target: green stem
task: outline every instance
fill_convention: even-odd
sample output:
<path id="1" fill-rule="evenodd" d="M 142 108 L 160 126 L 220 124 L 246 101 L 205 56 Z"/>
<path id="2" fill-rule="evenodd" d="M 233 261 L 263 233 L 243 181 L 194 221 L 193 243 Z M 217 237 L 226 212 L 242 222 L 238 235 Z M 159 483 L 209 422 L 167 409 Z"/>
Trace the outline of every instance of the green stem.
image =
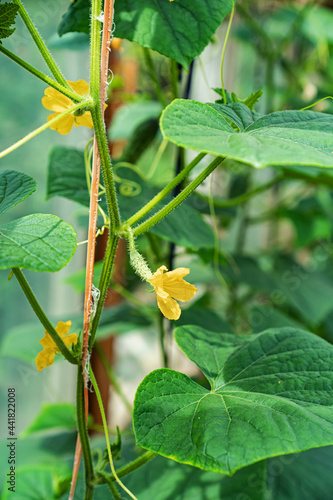
<path id="1" fill-rule="evenodd" d="M 222 51 L 221 64 L 221 71 L 220 69 L 221 75 L 221 84 L 224 104 L 226 104 L 227 103 L 225 90 L 224 86 L 223 71 L 224 63 L 226 48 L 232 23 L 233 17 L 234 16 L 235 4 L 233 0 L 232 10 L 231 12 L 229 21 L 226 34 Z"/>
<path id="2" fill-rule="evenodd" d="M 97 306 L 96 312 L 92 323 L 91 330 L 89 338 L 89 351 L 93 346 L 98 326 L 100 319 L 107 290 L 110 282 L 114 259 L 119 239 L 115 234 L 110 232 L 104 258 L 103 265 L 100 278 L 98 287 L 100 291 L 100 297 Z"/>
<path id="3" fill-rule="evenodd" d="M 40 133 L 47 129 L 52 125 L 60 120 L 67 115 L 70 114 L 76 110 L 84 107 L 88 107 L 92 104 L 90 98 L 72 106 L 65 111 L 61 113 L 56 117 L 50 120 L 49 121 L 25 136 L 25 137 L 18 141 L 8 148 L 0 152 L 0 158 L 1 158 L 12 152 L 30 140 L 35 137 Z"/>
<path id="4" fill-rule="evenodd" d="M 22 19 L 39 50 L 42 56 L 50 70 L 53 75 L 57 81 L 70 91 L 72 90 L 67 82 L 61 72 L 50 53 L 46 45 L 42 39 L 36 28 L 32 22 L 28 14 L 24 8 L 20 0 L 13 0 L 13 3 L 19 6 L 19 13 Z"/>
<path id="5" fill-rule="evenodd" d="M 138 458 L 128 464 L 124 466 L 118 470 L 118 477 L 123 477 L 127 475 L 141 467 L 147 463 L 157 455 L 158 454 L 152 451 L 149 451 L 144 454 Z"/>
<path id="6" fill-rule="evenodd" d="M 101 30 L 101 24 L 100 17 L 102 9 L 102 4 L 101 0 L 93 0 L 91 7 L 91 41 L 90 64 L 90 94 L 94 101 L 94 105 L 100 104 L 100 82 L 101 60 L 101 38 L 100 34 Z"/>
<path id="7" fill-rule="evenodd" d="M 1 45 L 0 46 L 0 51 L 9 58 L 38 78 L 58 91 L 65 95 L 73 101 L 78 103 L 83 101 L 85 98 L 75 93 L 72 89 L 70 90 L 52 79 L 25 61 L 20 58 L 10 51 Z"/>
<path id="8" fill-rule="evenodd" d="M 73 364 L 77 364 L 77 361 L 70 350 L 69 350 L 48 319 L 40 305 L 22 272 L 19 268 L 13 268 L 12 271 L 19 283 L 34 312 L 59 349 L 60 351 L 69 362 Z"/>
<path id="9" fill-rule="evenodd" d="M 230 199 L 224 200 L 214 199 L 212 200 L 215 207 L 220 208 L 227 208 L 235 206 L 240 204 L 257 195 L 271 187 L 280 182 L 284 179 L 284 175 L 280 175 L 271 180 L 244 194 Z M 210 197 L 200 194 L 199 197 L 208 202 L 209 202 Z"/>
<path id="10" fill-rule="evenodd" d="M 205 155 L 205 153 L 200 153 L 195 157 L 193 161 L 188 164 L 177 176 L 150 201 L 143 207 L 126 221 L 123 226 L 127 225 L 132 226 L 141 219 L 151 210 L 166 197 L 169 193 L 173 191 L 175 187 L 183 181 L 187 177 L 190 172 L 201 160 Z"/>
<path id="11" fill-rule="evenodd" d="M 110 228 L 111 232 L 118 229 L 120 222 L 120 216 L 116 194 L 113 169 L 112 168 L 108 147 L 103 118 L 101 112 L 99 102 L 98 102 L 95 108 L 91 110 L 91 113 L 95 129 L 95 133 L 99 151 L 101 160 L 102 171 L 104 180 L 106 198 L 110 219 Z"/>
<path id="12" fill-rule="evenodd" d="M 118 469 L 117 473 L 118 477 L 123 477 L 133 472 L 139 468 L 143 466 L 155 457 L 157 453 L 150 451 L 148 451 L 133 461 L 119 469 Z M 109 481 L 116 481 L 113 475 L 101 471 L 97 473 L 100 479 L 97 484 L 109 483 Z"/>
<path id="13" fill-rule="evenodd" d="M 133 233 L 135 237 L 149 230 L 152 226 L 156 224 L 166 216 L 185 200 L 220 164 L 225 159 L 221 157 L 217 157 L 195 178 L 189 185 L 185 187 L 183 191 L 164 207 L 147 220 L 135 228 L 134 227 Z"/>
<path id="14" fill-rule="evenodd" d="M 82 453 L 84 461 L 85 471 L 85 493 L 84 500 L 91 500 L 93 497 L 93 489 L 94 491 L 93 480 L 94 476 L 93 465 L 89 440 L 86 424 L 85 412 L 84 397 L 84 390 L 82 366 L 81 364 L 78 365 L 77 386 L 77 395 L 76 393 L 77 403 L 76 407 L 77 409 L 77 425 L 82 449 Z"/>
<path id="15" fill-rule="evenodd" d="M 102 171 L 105 185 L 106 197 L 110 218 L 110 228 L 114 230 L 119 226 L 120 218 L 115 188 L 114 178 L 108 146 L 104 122 L 100 106 L 100 81 L 101 59 L 101 40 L 100 36 L 101 24 L 99 20 L 102 8 L 102 4 L 101 0 L 95 0 L 92 2 L 91 23 L 91 48 L 90 71 L 90 94 L 94 102 L 94 106 L 91 113 L 95 129 L 95 133 L 101 160 Z"/>
<path id="16" fill-rule="evenodd" d="M 94 389 L 98 403 L 100 411 L 104 429 L 107 448 L 108 455 L 111 469 L 113 475 L 115 479 L 119 485 L 133 500 L 138 500 L 126 487 L 120 480 L 115 470 L 113 461 L 111 448 L 109 439 L 107 423 L 105 414 L 102 400 L 97 383 L 92 370 L 90 366 L 89 372 L 90 376 Z"/>
<path id="17" fill-rule="evenodd" d="M 106 477 L 107 485 L 108 485 L 111 492 L 114 498 L 114 500 L 122 500 L 122 498 L 115 485 L 113 482 L 113 481 Z"/>
<path id="18" fill-rule="evenodd" d="M 118 381 L 115 373 L 106 355 L 99 342 L 95 342 L 94 348 L 104 368 L 109 380 L 113 387 L 115 391 L 119 396 L 129 413 L 132 414 L 132 406 L 129 402 L 124 394 Z"/>
<path id="19" fill-rule="evenodd" d="M 161 90 L 159 82 L 156 74 L 156 70 L 153 63 L 150 53 L 149 49 L 145 47 L 143 47 L 144 58 L 148 71 L 150 77 L 154 86 L 155 92 L 157 97 L 159 101 L 163 107 L 164 109 L 166 106 L 166 100 Z"/>

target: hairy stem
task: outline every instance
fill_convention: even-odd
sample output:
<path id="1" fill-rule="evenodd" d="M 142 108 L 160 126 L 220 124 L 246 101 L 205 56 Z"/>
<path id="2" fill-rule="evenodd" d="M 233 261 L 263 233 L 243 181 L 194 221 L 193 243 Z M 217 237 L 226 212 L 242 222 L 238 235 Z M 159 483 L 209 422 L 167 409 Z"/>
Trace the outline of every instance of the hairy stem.
<path id="1" fill-rule="evenodd" d="M 174 179 L 143 207 L 126 221 L 123 226 L 127 225 L 132 226 L 141 219 L 151 210 L 166 197 L 169 193 L 173 191 L 175 187 L 181 183 L 189 174 L 192 169 L 198 164 L 205 155 L 205 153 L 199 153 Z"/>
<path id="2" fill-rule="evenodd" d="M 135 460 L 124 466 L 118 470 L 118 477 L 123 477 L 127 475 L 136 470 L 144 465 L 152 459 L 157 455 L 157 453 L 150 451 L 148 451 Z"/>
<path id="3" fill-rule="evenodd" d="M 183 189 L 183 191 L 164 207 L 147 220 L 135 228 L 134 227 L 133 233 L 135 237 L 149 230 L 152 226 L 156 224 L 172 211 L 184 201 L 210 174 L 212 172 L 216 169 L 225 158 L 217 157 L 204 169 L 202 173 L 197 176 L 190 184 Z"/>
<path id="4" fill-rule="evenodd" d="M 92 481 L 94 476 L 92 459 L 86 423 L 84 396 L 83 371 L 81 365 L 78 366 L 77 387 L 77 424 L 79 433 L 82 452 L 84 460 L 85 472 L 85 493 L 84 500 L 91 500 L 93 497 L 93 488 Z"/>
<path id="5" fill-rule="evenodd" d="M 30 140 L 35 137 L 40 133 L 47 129 L 52 125 L 56 123 L 64 117 L 69 114 L 82 107 L 88 107 L 92 104 L 90 99 L 86 99 L 80 103 L 74 105 L 69 108 L 65 111 L 61 113 L 56 117 L 50 120 L 46 123 L 32 132 L 27 135 L 20 140 L 15 143 L 11 146 L 1 152 L 0 153 L 0 158 L 1 158 L 12 152 Z"/>
<path id="6" fill-rule="evenodd" d="M 35 43 L 42 56 L 54 77 L 61 84 L 67 89 L 71 90 L 69 85 L 54 60 L 47 47 L 30 18 L 23 5 L 20 0 L 12 0 L 14 4 L 19 5 L 19 13 L 22 19 Z"/>
<path id="7" fill-rule="evenodd" d="M 100 297 L 98 302 L 96 312 L 92 324 L 89 339 L 89 349 L 91 350 L 94 343 L 95 338 L 102 311 L 105 298 L 108 287 L 110 282 L 114 259 L 119 239 L 115 234 L 110 232 L 108 241 L 103 262 L 103 265 L 98 287 L 100 292 Z"/>
<path id="8" fill-rule="evenodd" d="M 69 98 L 74 102 L 78 103 L 84 101 L 85 99 L 84 97 L 77 94 L 71 89 L 69 89 L 51 78 L 28 63 L 17 56 L 9 50 L 4 47 L 0 44 L 0 51 L 9 58 L 25 69 L 32 74 L 44 82 L 48 85 L 54 88 Z"/>

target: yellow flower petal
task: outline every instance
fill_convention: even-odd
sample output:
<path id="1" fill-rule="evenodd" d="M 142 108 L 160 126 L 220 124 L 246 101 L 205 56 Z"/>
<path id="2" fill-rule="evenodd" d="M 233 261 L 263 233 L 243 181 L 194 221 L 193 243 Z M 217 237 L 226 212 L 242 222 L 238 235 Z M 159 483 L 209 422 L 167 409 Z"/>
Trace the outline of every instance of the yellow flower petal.
<path id="1" fill-rule="evenodd" d="M 190 270 L 186 268 L 178 268 L 169 272 L 164 275 L 164 283 L 163 287 L 166 292 L 170 294 L 170 296 L 180 301 L 188 301 L 196 294 L 197 290 L 195 286 L 185 281 L 183 277 L 189 274 Z"/>
<path id="2" fill-rule="evenodd" d="M 48 121 L 55 117 L 60 113 L 67 110 L 73 105 L 73 101 L 52 87 L 50 87 L 44 90 L 45 95 L 42 99 L 43 106 L 47 109 L 56 112 L 48 117 Z M 93 124 L 90 112 L 86 112 L 79 118 L 72 113 L 68 115 L 55 124 L 50 127 L 53 130 L 55 130 L 62 135 L 67 135 L 71 130 L 74 123 L 75 127 L 82 126 L 93 128 Z M 76 82 L 68 81 L 69 84 L 76 93 L 80 95 L 89 95 L 89 83 L 81 79 Z"/>
<path id="3" fill-rule="evenodd" d="M 71 347 L 72 345 L 77 343 L 78 337 L 76 333 L 72 333 L 63 338 L 64 342 L 67 347 Z"/>
<path id="4" fill-rule="evenodd" d="M 158 306 L 162 313 L 167 319 L 172 320 L 178 320 L 181 314 L 181 310 L 179 304 L 173 299 L 168 295 L 166 293 L 166 297 L 161 294 L 157 292 L 156 293 Z"/>
<path id="5" fill-rule="evenodd" d="M 45 334 L 43 338 L 39 342 L 44 348 L 44 350 L 38 353 L 37 357 L 35 359 L 37 370 L 40 371 L 46 367 L 51 365 L 54 361 L 55 354 L 59 353 L 60 351 L 55 343 L 52 338 L 46 330 L 44 330 Z M 77 335 L 78 334 L 74 333 L 67 335 L 70 330 L 72 322 L 70 320 L 66 322 L 59 321 L 55 329 L 58 334 L 63 340 L 67 347 L 71 347 L 72 344 L 76 344 L 78 339 Z"/>
<path id="6" fill-rule="evenodd" d="M 69 108 L 73 103 L 68 97 L 62 94 L 58 91 L 52 87 L 49 87 L 44 91 L 45 95 L 42 99 L 42 103 L 45 108 L 51 111 L 62 112 Z"/>
<path id="7" fill-rule="evenodd" d="M 161 266 L 151 277 L 149 281 L 154 288 L 157 296 L 157 304 L 164 316 L 170 319 L 179 319 L 181 312 L 181 310 L 176 300 L 183 301 L 188 301 L 194 296 L 197 291 L 195 286 L 185 281 L 183 277 L 189 274 L 190 270 L 186 268 L 178 268 L 172 271 L 163 273 L 168 270 L 165 266 Z"/>
<path id="8" fill-rule="evenodd" d="M 35 358 L 35 362 L 37 367 L 37 371 L 41 371 L 42 370 L 46 367 L 51 365 L 54 361 L 55 353 L 54 349 L 50 349 L 48 348 L 38 353 L 37 357 Z"/>
<path id="9" fill-rule="evenodd" d="M 162 265 L 152 276 L 149 280 L 153 287 L 155 282 L 157 284 L 160 280 L 164 273 L 164 271 L 168 271 L 169 270 L 165 267 L 167 266 Z"/>
<path id="10" fill-rule="evenodd" d="M 85 80 L 81 79 L 76 82 L 72 81 L 68 81 L 69 84 L 74 91 L 75 92 L 80 95 L 88 95 L 89 93 L 90 86 L 89 85 Z"/>
<path id="11" fill-rule="evenodd" d="M 59 336 L 63 338 L 66 334 L 67 335 L 70 330 L 72 323 L 69 319 L 67 322 L 65 322 L 59 321 L 55 329 Z"/>
<path id="12" fill-rule="evenodd" d="M 81 126 L 85 126 L 90 128 L 91 130 L 93 127 L 93 123 L 92 119 L 91 114 L 90 112 L 86 112 L 81 116 L 75 116 L 74 119 L 74 123 L 75 127 Z"/>
<path id="13" fill-rule="evenodd" d="M 68 134 L 71 130 L 73 126 L 74 122 L 74 115 L 70 114 L 64 117 L 57 122 L 51 125 L 50 128 L 51 130 L 55 130 L 62 135 L 64 135 Z M 49 115 L 47 119 L 48 122 L 52 119 L 59 115 L 59 113 L 54 113 L 50 115 Z"/>

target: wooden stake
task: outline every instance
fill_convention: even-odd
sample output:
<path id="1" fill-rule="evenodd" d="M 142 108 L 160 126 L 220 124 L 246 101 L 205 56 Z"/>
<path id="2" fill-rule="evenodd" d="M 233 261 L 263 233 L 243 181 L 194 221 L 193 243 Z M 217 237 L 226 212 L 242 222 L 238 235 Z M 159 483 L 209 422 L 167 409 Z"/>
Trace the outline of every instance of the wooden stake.
<path id="1" fill-rule="evenodd" d="M 95 256 L 95 245 L 98 211 L 98 201 L 100 174 L 100 157 L 97 144 L 96 137 L 94 139 L 93 161 L 91 185 L 88 236 L 85 289 L 84 308 L 83 341 L 82 363 L 84 380 L 84 390 L 85 416 L 87 421 L 89 411 L 88 404 L 89 357 L 88 347 L 89 331 L 92 301 L 92 292 L 94 268 Z M 107 85 L 108 67 L 109 55 L 111 43 L 111 33 L 113 18 L 113 12 L 114 0 L 105 0 L 104 5 L 104 12 L 103 31 L 101 51 L 101 62 L 100 91 L 101 111 L 104 113 Z M 82 451 L 79 436 L 78 434 L 74 460 L 72 480 L 69 500 L 73 500 Z"/>

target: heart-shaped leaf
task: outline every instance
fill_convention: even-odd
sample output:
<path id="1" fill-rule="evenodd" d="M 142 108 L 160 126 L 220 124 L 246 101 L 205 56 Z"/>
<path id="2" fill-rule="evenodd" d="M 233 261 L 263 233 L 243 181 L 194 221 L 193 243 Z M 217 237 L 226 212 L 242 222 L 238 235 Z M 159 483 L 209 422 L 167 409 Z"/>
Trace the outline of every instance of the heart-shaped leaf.
<path id="1" fill-rule="evenodd" d="M 154 50 L 178 62 L 186 68 L 196 56 L 200 54 L 208 43 L 223 19 L 231 12 L 233 0 L 177 0 L 173 2 L 166 0 L 115 0 L 115 36 L 127 39 Z"/>
<path id="2" fill-rule="evenodd" d="M 12 170 L 5 170 L 0 173 L 0 216 L 9 209 L 15 206 L 33 193 L 36 189 L 37 183 L 33 178 L 23 173 Z"/>
<path id="3" fill-rule="evenodd" d="M 257 168 L 273 165 L 308 165 L 333 168 L 333 115 L 308 111 L 287 111 L 275 112 L 260 118 L 243 104 L 235 103 L 231 106 L 203 104 L 195 101 L 176 99 L 163 111 L 161 119 L 161 127 L 164 137 L 179 146 L 219 156 L 223 156 L 249 164 Z M 230 125 L 227 119 L 232 121 L 237 130 Z"/>
<path id="4" fill-rule="evenodd" d="M 312 334 L 291 328 L 273 329 L 257 335 L 234 335 L 211 332 L 194 326 L 176 328 L 176 340 L 183 351 L 203 371 L 211 386 L 211 391 L 199 385 L 184 374 L 168 369 L 160 369 L 149 374 L 138 388 L 134 406 L 134 426 L 137 442 L 140 446 L 155 451 L 164 456 L 208 470 L 230 474 L 245 466 L 266 458 L 333 444 L 333 346 Z"/>
<path id="5" fill-rule="evenodd" d="M 76 233 L 72 226 L 54 215 L 44 214 L 34 214 L 16 220 L 5 225 L 0 226 L 0 269 L 5 269 L 14 267 L 18 267 L 38 271 L 49 271 L 56 272 L 65 266 L 71 259 L 76 249 Z"/>

